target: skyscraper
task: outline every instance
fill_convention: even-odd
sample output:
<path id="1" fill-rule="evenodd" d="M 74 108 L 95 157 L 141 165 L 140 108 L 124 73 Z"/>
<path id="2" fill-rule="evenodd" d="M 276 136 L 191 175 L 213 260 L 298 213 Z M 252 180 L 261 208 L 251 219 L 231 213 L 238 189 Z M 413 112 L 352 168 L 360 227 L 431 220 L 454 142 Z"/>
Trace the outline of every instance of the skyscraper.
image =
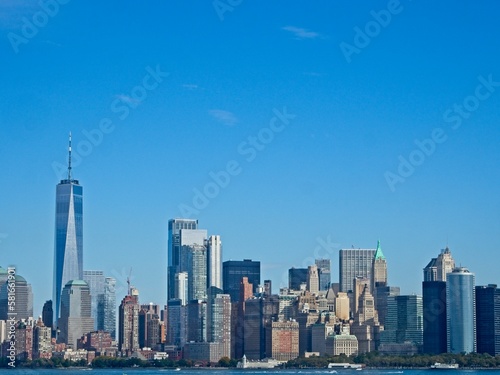
<path id="1" fill-rule="evenodd" d="M 85 281 L 81 280 L 71 280 L 64 287 L 61 297 L 61 314 L 59 323 L 60 333 L 58 340 L 60 342 L 66 343 L 71 349 L 77 349 L 77 340 L 83 335 L 94 330 L 94 323 L 91 314 L 91 299 L 89 287 Z"/>
<path id="2" fill-rule="evenodd" d="M 380 245 L 380 239 L 377 244 L 377 248 L 373 258 L 372 275 L 372 292 L 375 296 L 376 287 L 381 286 L 387 286 L 387 262 Z"/>
<path id="3" fill-rule="evenodd" d="M 103 326 L 103 330 L 110 333 L 113 340 L 116 339 L 116 279 L 110 277 L 106 277 L 104 283 L 104 291 Z"/>
<path id="4" fill-rule="evenodd" d="M 207 285 L 208 287 L 213 286 L 218 288 L 222 288 L 222 245 L 221 240 L 219 235 L 212 235 L 208 238 L 207 249 L 207 260 L 208 258 L 207 267 L 208 282 Z"/>
<path id="5" fill-rule="evenodd" d="M 447 334 L 447 351 L 450 353 L 469 353 L 476 352 L 476 323 L 475 290 L 475 275 L 467 269 L 463 267 L 456 267 L 452 272 L 447 274 L 446 288 Z"/>
<path id="6" fill-rule="evenodd" d="M 312 293 L 318 293 L 319 291 L 319 282 L 318 267 L 315 265 L 310 265 L 312 266 L 308 266 L 307 283 L 307 290 Z"/>
<path id="7" fill-rule="evenodd" d="M 71 171 L 71 132 L 69 138 L 69 143 L 68 174 L 67 178 L 60 181 L 56 188 L 55 238 L 53 297 L 54 322 L 57 326 L 57 321 L 60 315 L 61 297 L 62 289 L 69 280 L 83 280 L 83 187 L 79 185 L 79 181 L 72 178 Z"/>
<path id="8" fill-rule="evenodd" d="M 447 314 L 446 309 L 446 282 L 442 281 L 423 281 L 422 287 L 423 293 L 423 352 L 427 354 L 439 354 L 447 352 L 447 323 L 446 318 Z M 427 267 L 424 271 L 424 277 L 429 269 Z"/>
<path id="9" fill-rule="evenodd" d="M 180 234 L 180 242 L 181 246 L 180 251 L 180 262 L 178 272 L 187 272 L 188 297 L 188 301 L 194 299 L 202 299 L 206 298 L 207 282 L 207 231 L 198 229 L 194 230 L 186 229 L 181 229 Z M 176 298 L 180 298 L 182 297 L 176 294 Z"/>
<path id="10" fill-rule="evenodd" d="M 477 353 L 487 353 L 492 356 L 496 356 L 500 354 L 500 291 L 494 283 L 487 286 L 476 286 L 476 310 L 477 332 Z"/>
<path id="11" fill-rule="evenodd" d="M 436 260 L 437 280 L 440 281 L 446 281 L 447 277 L 447 274 L 452 272 L 455 267 L 455 263 L 450 250 L 447 246 L 445 249 L 441 250 L 441 252 L 438 256 Z"/>
<path id="12" fill-rule="evenodd" d="M 289 269 L 288 274 L 288 281 L 289 285 L 288 286 L 290 290 L 300 290 L 301 284 L 307 284 L 308 270 L 307 268 L 297 268 L 293 267 Z"/>
<path id="13" fill-rule="evenodd" d="M 348 292 L 353 290 L 353 280 L 357 277 L 365 278 L 371 281 L 371 277 L 373 265 L 373 260 L 377 249 L 341 249 L 339 252 L 339 268 L 340 290 L 342 292 Z"/>
<path id="14" fill-rule="evenodd" d="M 232 260 L 223 262 L 223 287 L 224 293 L 230 295 L 232 303 L 239 301 L 240 288 L 240 284 L 243 277 L 247 277 L 250 284 L 252 284 L 252 293 L 255 293 L 258 285 L 260 285 L 260 261 L 253 261 L 249 259 L 245 259 L 242 261 L 232 261 Z"/>
<path id="15" fill-rule="evenodd" d="M 319 276 L 319 290 L 322 291 L 326 291 L 330 287 L 331 281 L 331 263 L 330 259 L 315 259 L 315 263 L 318 268 Z"/>
<path id="16" fill-rule="evenodd" d="M 385 325 L 381 335 L 381 343 L 411 343 L 420 350 L 423 343 L 423 312 L 422 297 L 415 295 L 400 295 L 398 296 L 392 296 L 388 297 L 388 310 Z"/>
<path id="17" fill-rule="evenodd" d="M 175 293 L 175 274 L 179 272 L 180 259 L 181 255 L 181 244 L 180 231 L 183 229 L 190 229 L 195 230 L 198 226 L 198 221 L 190 219 L 171 219 L 168 223 L 168 257 L 167 280 L 168 283 L 167 288 L 167 300 L 179 298 Z"/>
<path id="18" fill-rule="evenodd" d="M 91 315 L 94 320 L 94 330 L 104 330 L 104 287 L 105 277 L 103 271 L 89 270 L 83 270 L 83 279 L 88 285 L 90 289 L 91 301 Z"/>
<path id="19" fill-rule="evenodd" d="M 118 349 L 123 353 L 127 352 L 128 353 L 134 352 L 139 349 L 139 313 L 140 309 L 139 300 L 139 294 L 136 289 L 132 288 L 129 295 L 124 297 L 119 307 L 119 330 Z"/>
<path id="20" fill-rule="evenodd" d="M 18 320 L 33 317 L 33 296 L 31 284 L 27 283 L 26 279 L 17 273 L 15 276 L 15 304 L 9 308 L 8 303 L 10 300 L 9 295 L 12 291 L 7 282 L 0 286 L 0 320 L 8 320 L 9 316 L 9 313 L 15 313 L 15 318 Z M 9 309 L 13 307 L 13 311 Z"/>

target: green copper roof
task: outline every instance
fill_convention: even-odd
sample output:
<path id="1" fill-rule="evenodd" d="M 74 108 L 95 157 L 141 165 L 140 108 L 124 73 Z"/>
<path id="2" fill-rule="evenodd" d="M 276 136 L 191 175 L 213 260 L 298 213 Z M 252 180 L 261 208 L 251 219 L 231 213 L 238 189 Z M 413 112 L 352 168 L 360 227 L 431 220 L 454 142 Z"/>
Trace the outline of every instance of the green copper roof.
<path id="1" fill-rule="evenodd" d="M 378 240 L 377 247 L 376 251 L 374 256 L 375 260 L 380 259 L 385 259 L 385 257 L 382 251 L 380 244 L 380 240 Z"/>

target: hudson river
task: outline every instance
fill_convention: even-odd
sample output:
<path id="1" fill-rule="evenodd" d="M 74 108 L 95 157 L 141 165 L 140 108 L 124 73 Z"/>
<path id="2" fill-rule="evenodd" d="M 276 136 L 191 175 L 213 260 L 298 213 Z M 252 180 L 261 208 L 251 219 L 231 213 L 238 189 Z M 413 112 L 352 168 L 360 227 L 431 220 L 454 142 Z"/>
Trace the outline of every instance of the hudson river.
<path id="1" fill-rule="evenodd" d="M 36 374 L 53 374 L 78 375 L 91 374 L 96 375 L 100 374 L 105 375 L 142 375 L 165 374 L 193 375 L 208 374 L 218 375 L 249 374 L 261 374 L 278 373 L 283 375 L 300 374 L 323 374 L 356 375 L 360 373 L 366 375 L 396 375 L 400 374 L 405 375 L 447 375 L 467 375 L 480 374 L 484 375 L 490 373 L 500 374 L 500 370 L 376 370 L 366 369 L 361 371 L 349 370 L 331 370 L 327 369 L 309 370 L 304 369 L 288 370 L 253 370 L 249 369 L 243 370 L 236 370 L 232 369 L 224 370 L 195 369 L 197 370 L 184 369 L 177 371 L 169 369 L 159 369 L 155 370 L 149 369 L 127 369 L 94 369 L 90 370 L 78 369 L 61 369 L 56 370 L 52 369 L 42 370 L 20 369 L 4 369 L 0 370 L 0 374 L 5 374 L 13 371 L 17 374 L 35 375 Z"/>

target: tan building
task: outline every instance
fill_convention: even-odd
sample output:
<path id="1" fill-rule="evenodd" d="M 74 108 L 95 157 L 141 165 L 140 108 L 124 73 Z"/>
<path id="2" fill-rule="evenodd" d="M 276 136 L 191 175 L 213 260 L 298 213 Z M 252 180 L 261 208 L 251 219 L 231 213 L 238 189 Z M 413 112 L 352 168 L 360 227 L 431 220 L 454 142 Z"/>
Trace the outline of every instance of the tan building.
<path id="1" fill-rule="evenodd" d="M 312 266 L 308 266 L 307 281 L 307 291 L 308 291 L 313 294 L 317 294 L 319 291 L 319 278 L 318 267 L 315 265 L 310 265 Z"/>
<path id="2" fill-rule="evenodd" d="M 346 321 L 349 320 L 349 304 L 350 306 L 349 299 L 347 293 L 343 292 L 339 292 L 335 300 L 335 314 L 338 319 L 342 321 Z"/>
<path id="3" fill-rule="evenodd" d="M 295 321 L 285 321 L 281 322 L 271 322 L 271 341 L 272 339 L 270 357 L 275 359 L 278 361 L 288 361 L 297 358 L 299 355 L 299 324 Z"/>
<path id="4" fill-rule="evenodd" d="M 356 336 L 348 334 L 343 334 L 339 335 L 334 335 L 328 336 L 326 342 L 327 354 L 336 356 L 339 355 L 344 354 L 347 356 L 354 356 L 358 354 L 358 341 Z"/>

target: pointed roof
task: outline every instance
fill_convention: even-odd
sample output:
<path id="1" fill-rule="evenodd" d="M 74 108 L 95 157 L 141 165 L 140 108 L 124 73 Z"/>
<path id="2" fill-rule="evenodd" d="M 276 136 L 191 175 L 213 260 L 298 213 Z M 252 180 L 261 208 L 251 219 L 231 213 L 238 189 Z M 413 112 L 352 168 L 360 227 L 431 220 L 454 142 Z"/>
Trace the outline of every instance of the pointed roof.
<path id="1" fill-rule="evenodd" d="M 380 240 L 378 240 L 377 247 L 374 257 L 375 260 L 380 259 L 386 260 L 385 259 L 385 257 L 382 251 L 380 243 Z"/>

